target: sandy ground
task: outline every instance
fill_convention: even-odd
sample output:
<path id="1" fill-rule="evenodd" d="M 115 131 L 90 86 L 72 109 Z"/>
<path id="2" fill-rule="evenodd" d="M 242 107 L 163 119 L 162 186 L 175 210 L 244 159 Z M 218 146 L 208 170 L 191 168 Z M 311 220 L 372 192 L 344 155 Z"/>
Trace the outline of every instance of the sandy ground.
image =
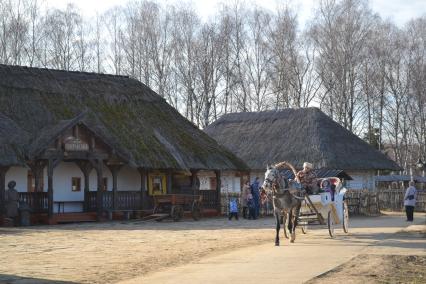
<path id="1" fill-rule="evenodd" d="M 235 283 L 253 284 L 264 283 L 270 284 L 275 283 L 303 283 L 334 269 L 360 255 L 371 255 L 372 263 L 364 263 L 364 268 L 368 268 L 375 272 L 379 261 L 372 261 L 380 258 L 372 256 L 389 255 L 412 256 L 426 256 L 426 239 L 421 232 L 426 229 L 426 215 L 416 216 L 414 224 L 406 222 L 404 216 L 400 213 L 391 213 L 380 217 L 358 218 L 350 218 L 350 233 L 346 234 L 340 229 L 336 229 L 336 236 L 333 240 L 328 236 L 326 228 L 322 227 L 311 228 L 307 235 L 298 234 L 296 242 L 291 245 L 288 240 L 282 240 L 281 247 L 274 247 L 272 240 L 263 245 L 251 246 L 204 258 L 185 265 L 171 268 L 161 272 L 153 273 L 122 282 L 128 284 L 151 283 L 172 284 L 177 283 L 196 284 L 201 283 L 205 284 L 230 283 L 230 279 Z M 320 283 L 345 283 L 345 278 L 335 278 L 331 277 Z M 360 268 L 360 270 L 352 269 L 354 279 L 366 271 Z M 370 260 L 364 257 L 365 261 Z"/>
<path id="2" fill-rule="evenodd" d="M 426 255 L 426 240 L 421 233 L 424 227 L 425 214 L 416 219 L 418 226 L 410 226 L 408 230 L 401 230 L 407 226 L 401 213 L 372 218 L 351 218 L 351 232 L 348 236 L 339 230 L 335 239 L 330 239 L 325 228 L 311 229 L 307 235 L 302 235 L 300 230 L 295 244 L 289 244 L 288 240 L 283 239 L 282 247 L 273 247 L 274 228 L 272 218 L 250 221 L 246 220 L 232 221 L 225 219 L 205 219 L 199 222 L 189 220 L 181 222 L 118 222 L 29 227 L 25 229 L 17 228 L 0 228 L 0 283 L 68 283 L 72 282 L 85 283 L 115 283 L 126 279 L 131 283 L 223 283 L 239 274 L 237 283 L 300 283 L 331 270 L 361 254 L 378 255 Z M 282 276 L 285 271 L 286 277 L 284 282 Z M 417 233 L 413 239 L 413 231 Z"/>
<path id="3" fill-rule="evenodd" d="M 408 256 L 400 255 L 373 255 L 363 254 L 356 257 L 350 261 L 336 268 L 329 272 L 306 283 L 307 284 L 345 283 L 347 284 L 378 283 L 426 283 L 426 256 L 418 256 L 412 255 Z"/>
<path id="4" fill-rule="evenodd" d="M 178 222 L 167 221 L 159 222 L 127 222 L 93 223 L 29 227 L 25 229 L 21 228 L 0 228 L 0 283 L 6 282 L 15 283 L 45 283 L 49 280 L 57 280 L 73 282 L 96 283 L 113 283 L 119 280 L 131 278 L 172 266 L 176 266 L 202 258 L 207 255 L 212 255 L 238 248 L 261 244 L 271 240 L 273 218 L 261 219 L 253 221 L 243 220 L 238 221 L 221 218 L 219 219 L 207 219 L 197 222 L 191 220 Z"/>

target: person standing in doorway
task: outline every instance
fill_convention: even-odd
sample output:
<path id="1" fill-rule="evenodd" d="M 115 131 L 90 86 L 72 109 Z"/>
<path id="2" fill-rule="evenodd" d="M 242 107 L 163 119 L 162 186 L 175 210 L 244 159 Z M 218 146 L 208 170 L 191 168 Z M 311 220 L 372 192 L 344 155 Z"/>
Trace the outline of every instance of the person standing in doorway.
<path id="1" fill-rule="evenodd" d="M 404 198 L 404 203 L 407 219 L 406 221 L 411 222 L 413 221 L 415 204 L 416 204 L 417 191 L 414 185 L 415 185 L 413 180 L 409 182 L 409 186 L 406 190 L 406 192 Z"/>
<path id="2" fill-rule="evenodd" d="M 247 180 L 244 185 L 242 189 L 241 200 L 242 210 L 243 218 L 246 219 L 248 218 L 248 208 L 247 203 L 248 195 L 250 192 L 250 182 Z"/>

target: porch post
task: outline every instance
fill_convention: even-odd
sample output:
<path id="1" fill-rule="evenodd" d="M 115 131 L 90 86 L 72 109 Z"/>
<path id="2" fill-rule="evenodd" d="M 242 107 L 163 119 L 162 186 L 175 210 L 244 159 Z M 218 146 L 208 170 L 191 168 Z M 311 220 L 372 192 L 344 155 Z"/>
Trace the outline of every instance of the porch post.
<path id="1" fill-rule="evenodd" d="M 113 202 L 113 208 L 114 210 L 118 208 L 118 203 L 117 196 L 118 198 L 117 191 L 117 179 L 118 173 L 121 168 L 121 165 L 108 165 L 108 167 L 110 170 L 112 174 L 113 184 L 112 190 Z"/>
<path id="2" fill-rule="evenodd" d="M 9 167 L 0 167 L 0 225 L 4 224 L 3 223 L 5 211 L 5 194 L 6 182 L 5 177 Z"/>
<path id="3" fill-rule="evenodd" d="M 84 212 L 87 212 L 89 209 L 89 199 L 88 197 L 90 189 L 90 172 L 92 171 L 93 167 L 93 166 L 90 162 L 85 160 L 81 160 L 76 162 L 77 166 L 79 167 L 82 172 L 84 176 Z"/>
<path id="4" fill-rule="evenodd" d="M 46 161 L 44 160 L 36 160 L 34 161 L 28 162 L 27 165 L 29 166 L 32 173 L 34 177 L 35 185 L 35 192 L 43 192 L 43 181 L 42 183 L 43 177 L 43 173 L 44 169 L 46 166 Z"/>
<path id="5" fill-rule="evenodd" d="M 102 161 L 98 160 L 96 160 L 95 165 L 95 169 L 97 173 L 97 218 L 99 222 L 100 220 L 102 214 L 103 200 L 103 176 L 102 165 Z"/>
<path id="6" fill-rule="evenodd" d="M 48 171 L 47 169 L 48 177 L 48 214 L 49 220 L 53 215 L 53 167 L 54 169 L 53 161 L 54 160 L 50 159 L 48 161 Z"/>
<path id="7" fill-rule="evenodd" d="M 167 170 L 167 176 L 166 174 L 167 182 L 167 186 L 166 184 L 167 190 L 167 194 L 171 194 L 172 192 L 172 170 Z"/>
<path id="8" fill-rule="evenodd" d="M 197 188 L 197 176 L 198 170 L 191 170 L 191 188 L 194 196 L 195 195 L 198 193 L 199 192 L 197 192 L 199 188 Z"/>
<path id="9" fill-rule="evenodd" d="M 147 190 L 147 170 L 143 168 L 138 168 L 139 173 L 141 178 L 140 197 L 140 209 L 143 209 L 144 207 L 145 194 Z"/>
<path id="10" fill-rule="evenodd" d="M 220 216 L 221 212 L 221 207 L 222 209 L 221 200 L 221 172 L 220 170 L 216 170 L 215 172 L 216 178 L 216 190 L 217 198 L 216 196 L 217 202 L 217 207 L 218 213 Z"/>

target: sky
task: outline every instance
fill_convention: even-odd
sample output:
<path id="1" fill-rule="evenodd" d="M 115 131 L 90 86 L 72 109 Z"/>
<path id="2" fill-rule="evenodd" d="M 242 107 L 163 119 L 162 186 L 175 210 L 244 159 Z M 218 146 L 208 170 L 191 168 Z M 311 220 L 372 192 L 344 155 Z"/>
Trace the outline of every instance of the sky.
<path id="1" fill-rule="evenodd" d="M 398 26 L 402 26 L 411 19 L 426 14 L 426 0 L 370 0 L 370 6 L 374 12 L 379 14 L 384 19 L 389 19 L 396 23 Z M 128 2 L 125 0 L 46 0 L 47 4 L 52 7 L 64 8 L 70 2 L 74 3 L 81 11 L 85 17 L 90 17 L 95 16 L 97 12 L 100 14 L 113 7 Z M 279 5 L 284 3 L 288 3 L 294 8 L 298 15 L 300 27 L 303 27 L 313 16 L 313 10 L 318 0 L 251 0 L 258 6 L 271 10 L 276 10 Z M 191 1 L 183 1 L 192 3 L 201 17 L 206 20 L 214 14 L 219 4 L 229 2 L 225 0 L 193 0 Z M 156 0 L 161 3 L 170 4 L 179 2 L 178 0 Z"/>

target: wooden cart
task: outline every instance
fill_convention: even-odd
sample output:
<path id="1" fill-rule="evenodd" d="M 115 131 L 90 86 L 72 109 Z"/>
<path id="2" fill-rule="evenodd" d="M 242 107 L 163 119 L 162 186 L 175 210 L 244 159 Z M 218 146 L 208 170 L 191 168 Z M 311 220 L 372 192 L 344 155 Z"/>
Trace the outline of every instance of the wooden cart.
<path id="1" fill-rule="evenodd" d="M 202 213 L 202 195 L 176 194 L 167 194 L 165 195 L 158 195 L 154 196 L 154 206 L 153 217 L 159 217 L 155 220 L 160 221 L 169 217 L 175 221 L 179 221 L 183 217 L 185 212 L 190 213 L 194 220 L 200 220 Z"/>

